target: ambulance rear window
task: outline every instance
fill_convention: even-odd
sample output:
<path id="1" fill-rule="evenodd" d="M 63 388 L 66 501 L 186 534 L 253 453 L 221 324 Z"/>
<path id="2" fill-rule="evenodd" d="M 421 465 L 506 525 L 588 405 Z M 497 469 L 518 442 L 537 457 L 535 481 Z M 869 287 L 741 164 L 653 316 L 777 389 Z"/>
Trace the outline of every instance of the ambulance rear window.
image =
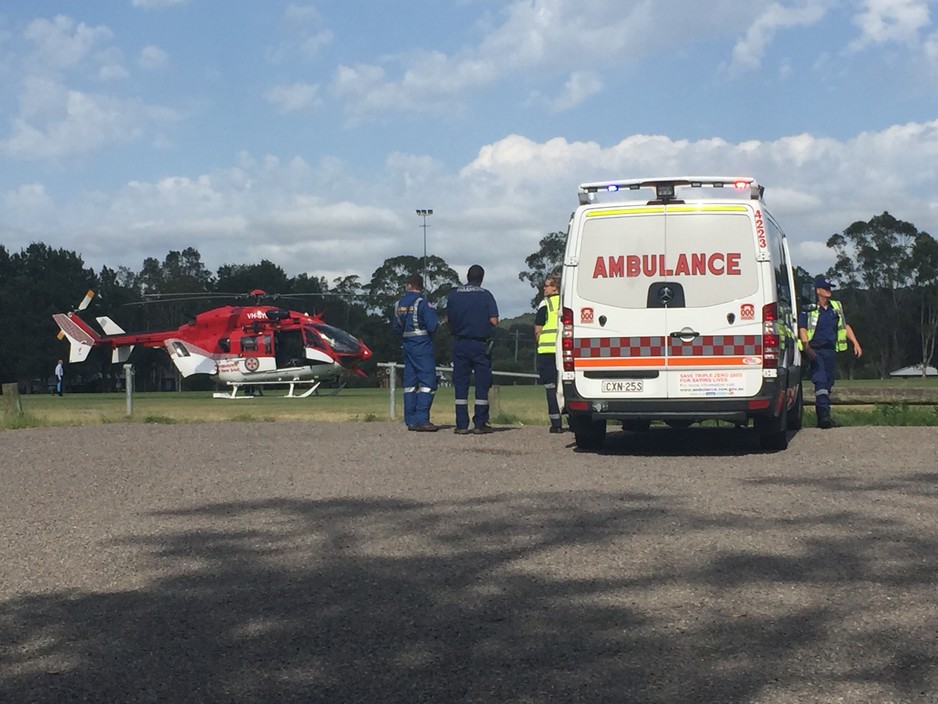
<path id="1" fill-rule="evenodd" d="M 707 307 L 751 296 L 758 291 L 758 266 L 755 255 L 755 239 L 752 221 L 747 213 L 695 212 L 666 215 L 633 215 L 587 218 L 582 231 L 577 292 L 585 300 L 626 308 L 644 309 L 647 305 L 649 288 L 652 284 L 667 281 L 677 283 L 683 288 L 686 308 Z"/>

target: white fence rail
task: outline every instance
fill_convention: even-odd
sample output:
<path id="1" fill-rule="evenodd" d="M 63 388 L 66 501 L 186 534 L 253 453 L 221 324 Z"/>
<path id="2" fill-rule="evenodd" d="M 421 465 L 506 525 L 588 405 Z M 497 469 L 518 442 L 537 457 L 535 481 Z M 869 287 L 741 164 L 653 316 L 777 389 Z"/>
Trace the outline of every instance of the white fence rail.
<path id="1" fill-rule="evenodd" d="M 391 419 L 395 419 L 396 405 L 396 370 L 404 367 L 403 363 L 378 363 L 376 366 L 387 370 L 389 382 L 388 386 L 389 390 L 389 415 Z M 507 372 L 493 370 L 493 376 L 499 376 L 530 379 L 538 380 L 538 374 L 529 373 Z M 445 373 L 452 374 L 452 367 L 438 366 L 434 369 L 439 373 Z"/>

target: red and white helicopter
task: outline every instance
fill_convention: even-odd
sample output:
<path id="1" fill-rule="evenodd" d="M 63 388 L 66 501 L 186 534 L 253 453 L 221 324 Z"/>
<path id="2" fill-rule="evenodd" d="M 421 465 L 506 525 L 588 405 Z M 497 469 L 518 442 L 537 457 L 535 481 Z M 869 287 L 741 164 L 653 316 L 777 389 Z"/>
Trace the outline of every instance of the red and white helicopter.
<path id="1" fill-rule="evenodd" d="M 236 398 L 240 387 L 270 385 L 289 386 L 288 397 L 294 397 L 295 386 L 310 386 L 299 397 L 310 396 L 325 379 L 335 378 L 350 372 L 365 376 L 359 365 L 372 356 L 371 350 L 358 338 L 345 331 L 325 323 L 320 316 L 258 303 L 266 294 L 260 289 L 249 293 L 256 303 L 252 305 L 219 307 L 199 313 L 187 323 L 174 330 L 128 333 L 105 315 L 96 318 L 104 334 L 99 333 L 76 314 L 87 308 L 94 296 L 92 291 L 88 292 L 75 312 L 53 314 L 53 318 L 70 344 L 69 362 L 75 363 L 84 361 L 94 346 L 112 350 L 112 363 L 126 363 L 135 344 L 165 349 L 183 378 L 202 373 L 232 388 L 230 393 L 215 393 L 216 397 Z"/>

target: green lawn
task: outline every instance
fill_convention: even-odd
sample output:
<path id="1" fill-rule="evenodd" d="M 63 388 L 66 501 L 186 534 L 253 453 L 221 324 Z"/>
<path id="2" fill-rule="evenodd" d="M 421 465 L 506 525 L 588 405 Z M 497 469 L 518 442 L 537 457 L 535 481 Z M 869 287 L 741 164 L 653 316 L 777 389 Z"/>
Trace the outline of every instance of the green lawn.
<path id="1" fill-rule="evenodd" d="M 286 389 L 268 389 L 263 396 L 232 399 L 214 398 L 210 392 L 155 392 L 134 394 L 132 415 L 128 416 L 127 398 L 124 393 L 102 394 L 67 394 L 61 397 L 46 395 L 21 395 L 23 416 L 19 418 L 3 418 L 0 427 L 21 427 L 41 425 L 86 425 L 121 422 L 191 423 L 221 421 L 267 421 L 284 420 L 327 421 L 386 421 L 391 419 L 388 389 L 343 389 L 334 397 L 328 389 L 322 395 L 305 398 L 283 398 Z M 545 392 L 540 386 L 502 386 L 493 395 L 493 422 L 501 424 L 547 424 Z M 450 425 L 454 418 L 454 396 L 452 387 L 438 389 L 432 412 L 433 422 Z M 398 389 L 396 395 L 395 419 L 402 419 L 402 392 Z"/>
<path id="2" fill-rule="evenodd" d="M 133 415 L 127 416 L 127 399 L 125 394 L 67 394 L 61 398 L 48 395 L 26 395 L 21 397 L 23 416 L 0 416 L 0 428 L 67 425 L 89 425 L 121 422 L 194 423 L 221 421 L 271 422 L 281 420 L 341 422 L 346 421 L 390 421 L 388 389 L 361 389 L 344 389 L 334 397 L 328 389 L 320 395 L 307 398 L 282 398 L 285 389 L 268 389 L 261 398 L 215 399 L 210 392 L 183 392 L 139 393 L 133 398 Z M 501 425 L 547 425 L 545 394 L 543 386 L 498 386 L 492 397 L 492 421 Z M 843 425 L 938 425 L 938 407 L 897 404 L 882 404 L 875 406 L 839 406 L 834 409 L 836 419 Z M 432 412 L 432 420 L 439 424 L 452 424 L 454 419 L 454 399 L 452 386 L 438 389 Z M 860 387 L 938 388 L 938 380 L 838 381 L 837 386 Z M 396 399 L 396 420 L 402 420 L 402 394 L 398 388 Z M 815 424 L 813 409 L 808 405 L 805 415 L 805 425 L 809 427 Z M 810 404 L 811 386 L 809 382 L 804 384 L 806 401 Z"/>

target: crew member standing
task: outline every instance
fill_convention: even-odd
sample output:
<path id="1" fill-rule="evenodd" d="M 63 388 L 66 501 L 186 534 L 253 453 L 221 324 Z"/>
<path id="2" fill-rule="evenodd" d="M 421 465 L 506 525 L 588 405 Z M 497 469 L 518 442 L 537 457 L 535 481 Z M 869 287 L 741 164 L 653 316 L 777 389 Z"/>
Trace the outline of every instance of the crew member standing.
<path id="1" fill-rule="evenodd" d="M 534 332 L 537 349 L 537 374 L 546 391 L 548 414 L 550 424 L 549 433 L 563 433 L 563 426 L 557 396 L 557 370 L 555 357 L 557 336 L 559 327 L 559 276 L 551 274 L 546 277 L 543 287 L 543 297 L 536 311 L 534 323 Z"/>
<path id="2" fill-rule="evenodd" d="M 493 295 L 481 286 L 484 276 L 484 269 L 475 263 L 468 270 L 467 283 L 452 290 L 447 301 L 447 323 L 454 339 L 452 360 L 455 400 L 456 434 L 482 434 L 494 432 L 489 422 L 489 408 L 488 395 L 492 380 L 491 360 L 489 342 L 493 328 L 498 324 L 498 309 Z M 474 427 L 470 432 L 469 425 L 468 394 L 470 375 L 475 372 L 475 399 L 472 419 Z"/>
<path id="3" fill-rule="evenodd" d="M 430 422 L 430 411 L 436 387 L 436 373 L 432 337 L 438 326 L 438 318 L 435 311 L 422 295 L 424 283 L 421 274 L 414 274 L 406 281 L 406 294 L 397 302 L 391 323 L 393 332 L 401 339 L 404 363 L 403 386 L 404 421 L 409 430 L 420 432 L 436 432 L 438 427 Z"/>
<path id="4" fill-rule="evenodd" d="M 834 425 L 831 415 L 830 393 L 834 384 L 836 352 L 847 350 L 848 339 L 852 344 L 854 355 L 859 358 L 862 354 L 862 350 L 852 329 L 848 323 L 841 303 L 832 299 L 832 285 L 826 277 L 816 277 L 815 284 L 817 303 L 799 315 L 799 335 L 804 353 L 810 361 L 811 377 L 815 390 L 815 405 L 817 417 L 817 427 L 827 429 Z"/>
<path id="5" fill-rule="evenodd" d="M 64 368 L 62 359 L 58 359 L 54 372 L 55 380 L 55 393 L 59 396 L 63 396 L 64 376 Z"/>

